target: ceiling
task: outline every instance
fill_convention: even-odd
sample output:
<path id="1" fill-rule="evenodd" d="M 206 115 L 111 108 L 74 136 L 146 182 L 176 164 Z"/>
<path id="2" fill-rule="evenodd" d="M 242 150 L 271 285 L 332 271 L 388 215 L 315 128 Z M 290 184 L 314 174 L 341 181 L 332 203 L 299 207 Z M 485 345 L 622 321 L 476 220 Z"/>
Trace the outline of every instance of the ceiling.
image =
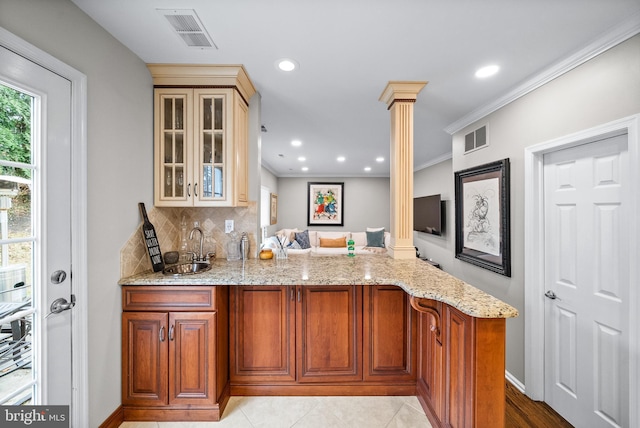
<path id="1" fill-rule="evenodd" d="M 429 81 L 419 95 L 414 110 L 414 168 L 418 169 L 451 157 L 451 132 L 474 112 L 514 91 L 559 62 L 590 45 L 630 19 L 638 20 L 639 0 L 322 0 L 71 0 L 146 63 L 186 63 L 243 64 L 261 96 L 262 150 L 262 163 L 277 176 L 342 177 L 389 175 L 390 114 L 379 98 L 389 80 Z M 158 9 L 194 9 L 217 48 L 187 47 Z M 477 68 L 488 64 L 500 65 L 500 73 L 482 80 L 473 76 Z M 286 73 L 276 69 L 275 61 L 282 58 L 292 58 L 300 65 L 295 71 Z M 302 141 L 299 147 L 292 147 L 291 140 Z M 345 156 L 345 162 L 337 162 L 337 156 Z M 378 156 L 385 157 L 383 162 L 375 161 Z"/>

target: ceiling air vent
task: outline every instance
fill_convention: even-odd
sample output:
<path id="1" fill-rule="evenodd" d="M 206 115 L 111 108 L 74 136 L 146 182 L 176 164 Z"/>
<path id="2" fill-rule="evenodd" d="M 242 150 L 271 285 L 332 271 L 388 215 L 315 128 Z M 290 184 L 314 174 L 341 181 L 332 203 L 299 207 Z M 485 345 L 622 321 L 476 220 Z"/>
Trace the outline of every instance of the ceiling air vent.
<path id="1" fill-rule="evenodd" d="M 207 48 L 218 48 L 215 44 L 204 28 L 195 11 L 191 9 L 183 9 L 179 10 L 173 9 L 157 9 L 166 18 L 180 38 L 190 47 Z"/>
<path id="2" fill-rule="evenodd" d="M 468 134 L 465 135 L 465 153 L 467 153 L 486 146 L 488 145 L 487 132 L 487 126 L 485 125 Z"/>

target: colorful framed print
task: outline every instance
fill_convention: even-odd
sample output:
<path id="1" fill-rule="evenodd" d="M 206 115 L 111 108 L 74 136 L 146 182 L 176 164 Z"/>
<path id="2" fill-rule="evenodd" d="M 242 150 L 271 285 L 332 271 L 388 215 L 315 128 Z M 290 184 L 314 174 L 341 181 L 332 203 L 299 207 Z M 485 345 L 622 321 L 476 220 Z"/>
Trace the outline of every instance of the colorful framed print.
<path id="1" fill-rule="evenodd" d="M 308 187 L 307 206 L 308 210 L 307 223 L 308 226 L 320 226 L 324 225 L 339 226 L 343 226 L 343 219 L 344 211 L 343 200 L 344 182 L 334 183 L 328 183 L 308 182 Z"/>

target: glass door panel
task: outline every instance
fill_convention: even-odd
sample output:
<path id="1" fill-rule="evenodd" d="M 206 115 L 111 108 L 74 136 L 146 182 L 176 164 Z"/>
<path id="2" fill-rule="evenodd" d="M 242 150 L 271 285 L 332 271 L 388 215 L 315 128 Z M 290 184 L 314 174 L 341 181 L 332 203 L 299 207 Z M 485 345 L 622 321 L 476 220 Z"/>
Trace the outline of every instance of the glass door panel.
<path id="1" fill-rule="evenodd" d="M 186 147 L 184 143 L 185 99 L 186 95 L 163 95 L 162 109 L 161 114 L 163 127 L 162 131 L 163 139 L 161 159 L 163 159 L 162 190 L 162 194 L 166 199 L 177 198 L 182 199 L 185 195 L 185 189 L 187 185 L 184 175 L 185 171 Z"/>
<path id="2" fill-rule="evenodd" d="M 201 113 L 201 121 L 199 131 L 199 155 L 197 161 L 197 167 L 201 174 L 202 189 L 198 197 L 201 199 L 221 199 L 225 196 L 222 187 L 218 187 L 218 183 L 222 180 L 216 180 L 215 176 L 216 172 L 219 174 L 222 168 L 224 160 L 223 151 L 224 153 L 224 106 L 225 100 L 224 95 L 214 95 L 202 93 L 199 98 Z"/>
<path id="3" fill-rule="evenodd" d="M 212 198 L 212 184 L 213 186 L 212 177 L 212 165 L 203 165 L 203 192 L 202 196 L 205 198 Z"/>
<path id="4" fill-rule="evenodd" d="M 32 353 L 34 314 L 36 309 L 33 304 L 33 253 L 35 240 L 33 228 L 32 203 L 32 179 L 35 167 L 31 157 L 31 128 L 33 104 L 33 97 L 5 86 L 0 85 L 0 187 L 0 405 L 31 404 L 36 392 L 36 379 L 32 368 L 34 363 Z"/>
<path id="5" fill-rule="evenodd" d="M 224 100 L 221 98 L 215 98 L 214 107 L 214 118 L 215 116 L 214 129 L 217 130 L 224 130 Z"/>
<path id="6" fill-rule="evenodd" d="M 224 135 L 221 133 L 216 133 L 214 139 L 215 139 L 214 154 L 213 163 L 220 164 L 224 163 L 224 146 L 223 141 Z"/>
<path id="7" fill-rule="evenodd" d="M 223 198 L 224 180 L 223 167 L 219 166 L 215 166 L 217 167 L 214 167 L 214 186 L 215 192 L 214 197 L 215 197 Z"/>

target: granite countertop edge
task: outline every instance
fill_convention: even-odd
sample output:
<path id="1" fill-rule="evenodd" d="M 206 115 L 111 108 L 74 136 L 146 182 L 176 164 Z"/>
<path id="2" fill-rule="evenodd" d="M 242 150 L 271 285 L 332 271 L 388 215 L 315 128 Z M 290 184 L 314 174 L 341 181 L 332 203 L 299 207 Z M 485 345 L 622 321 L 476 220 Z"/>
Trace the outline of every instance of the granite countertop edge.
<path id="1" fill-rule="evenodd" d="M 412 297 L 431 299 L 445 303 L 468 315 L 479 318 L 510 318 L 518 316 L 518 310 L 495 297 L 419 259 L 397 260 L 385 255 L 371 255 L 350 257 L 344 256 L 295 255 L 283 260 L 267 260 L 251 259 L 244 261 L 234 261 L 218 260 L 213 261 L 211 270 L 193 275 L 186 275 L 175 277 L 158 272 L 147 272 L 120 279 L 118 285 L 143 286 L 155 285 L 162 286 L 193 286 L 216 285 L 246 286 L 275 285 L 289 286 L 306 285 L 394 285 L 400 287 Z"/>

